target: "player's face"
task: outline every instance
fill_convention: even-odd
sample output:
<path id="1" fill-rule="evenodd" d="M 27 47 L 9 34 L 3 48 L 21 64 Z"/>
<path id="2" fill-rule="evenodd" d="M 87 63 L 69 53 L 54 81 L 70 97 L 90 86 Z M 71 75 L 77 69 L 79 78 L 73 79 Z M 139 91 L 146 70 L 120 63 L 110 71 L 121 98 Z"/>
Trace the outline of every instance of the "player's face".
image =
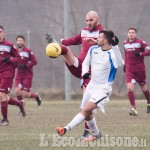
<path id="1" fill-rule="evenodd" d="M 136 34 L 135 30 L 129 30 L 127 35 L 129 40 L 131 40 L 131 41 L 135 39 L 137 36 L 137 32 Z"/>
<path id="2" fill-rule="evenodd" d="M 106 42 L 106 39 L 103 33 L 100 33 L 97 39 L 97 42 L 99 46 L 103 46 Z"/>
<path id="3" fill-rule="evenodd" d="M 3 29 L 0 29 L 0 42 L 2 42 L 4 38 L 4 33 Z"/>
<path id="4" fill-rule="evenodd" d="M 17 47 L 19 48 L 23 48 L 25 44 L 25 43 L 24 39 L 20 38 L 19 37 L 16 41 Z"/>
<path id="5" fill-rule="evenodd" d="M 87 15 L 86 18 L 86 22 L 90 30 L 91 31 L 95 30 L 98 24 L 98 18 L 94 16 L 90 15 Z"/>

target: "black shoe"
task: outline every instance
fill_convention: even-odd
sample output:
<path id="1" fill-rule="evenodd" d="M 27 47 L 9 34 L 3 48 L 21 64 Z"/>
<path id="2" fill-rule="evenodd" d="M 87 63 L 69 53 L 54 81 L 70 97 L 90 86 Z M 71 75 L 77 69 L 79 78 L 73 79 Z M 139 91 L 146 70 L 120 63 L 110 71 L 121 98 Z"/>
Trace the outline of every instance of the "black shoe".
<path id="1" fill-rule="evenodd" d="M 20 112 L 21 112 L 23 117 L 27 116 L 26 115 L 25 106 L 25 101 L 23 100 L 21 100 L 19 104 Z"/>
<path id="2" fill-rule="evenodd" d="M 0 125 L 2 126 L 6 126 L 9 125 L 9 121 L 4 119 L 0 121 Z"/>
<path id="3" fill-rule="evenodd" d="M 46 39 L 47 43 L 58 43 L 51 35 L 47 33 L 45 36 L 46 36 Z"/>
<path id="4" fill-rule="evenodd" d="M 150 113 L 150 104 L 148 104 L 147 107 L 147 113 Z"/>
<path id="5" fill-rule="evenodd" d="M 39 93 L 37 99 L 36 97 L 37 105 L 40 106 L 41 104 L 42 100 L 40 96 L 39 97 Z"/>

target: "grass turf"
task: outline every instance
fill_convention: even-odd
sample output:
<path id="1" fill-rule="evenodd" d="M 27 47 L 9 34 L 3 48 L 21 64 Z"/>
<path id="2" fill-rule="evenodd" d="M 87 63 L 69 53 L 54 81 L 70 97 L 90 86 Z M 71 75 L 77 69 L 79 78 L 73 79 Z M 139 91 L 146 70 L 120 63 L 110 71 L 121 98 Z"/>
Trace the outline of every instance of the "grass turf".
<path id="1" fill-rule="evenodd" d="M 20 115 L 17 115 L 19 109 L 13 106 L 9 106 L 9 111 L 8 115 L 9 117 L 10 125 L 5 127 L 1 126 L 0 129 L 0 150 L 51 150 L 55 149 L 68 150 L 75 150 L 79 149 L 84 150 L 84 149 L 88 150 L 97 149 L 109 150 L 113 149 L 115 150 L 120 149 L 124 150 L 125 149 L 145 149 L 149 150 L 150 144 L 150 114 L 146 114 L 146 102 L 141 100 L 136 102 L 137 104 L 138 116 L 130 116 L 129 113 L 130 108 L 128 100 L 118 100 L 116 101 L 112 100 L 107 104 L 106 109 L 106 114 L 103 114 L 97 111 L 96 116 L 97 123 L 100 130 L 103 136 L 108 138 L 113 137 L 118 137 L 118 145 L 85 145 L 77 143 L 83 131 L 83 124 L 80 124 L 79 126 L 67 133 L 62 137 L 57 136 L 55 131 L 55 127 L 60 126 L 64 126 L 71 121 L 74 116 L 79 112 L 80 101 L 43 101 L 41 107 L 38 107 L 34 101 L 27 101 L 27 115 L 25 118 Z M 140 143 L 142 139 L 144 146 L 133 147 L 138 145 L 133 141 L 132 145 L 127 147 L 123 144 L 122 146 L 120 139 L 125 137 L 136 138 Z M 71 141 L 77 144 L 70 143 Z"/>

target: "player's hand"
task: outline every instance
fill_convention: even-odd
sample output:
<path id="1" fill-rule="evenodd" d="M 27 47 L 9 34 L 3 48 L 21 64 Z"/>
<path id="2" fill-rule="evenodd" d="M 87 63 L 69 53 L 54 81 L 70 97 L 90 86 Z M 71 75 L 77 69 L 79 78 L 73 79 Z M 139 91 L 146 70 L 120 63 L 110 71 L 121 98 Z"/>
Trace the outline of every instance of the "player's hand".
<path id="1" fill-rule="evenodd" d="M 10 58 L 9 57 L 5 57 L 1 60 L 6 63 L 10 62 Z"/>
<path id="2" fill-rule="evenodd" d="M 19 67 L 20 69 L 25 70 L 27 68 L 26 64 L 20 64 Z"/>
<path id="3" fill-rule="evenodd" d="M 85 41 L 90 44 L 92 45 L 96 45 L 97 44 L 97 40 L 96 40 L 92 38 L 84 38 L 84 42 Z"/>
<path id="4" fill-rule="evenodd" d="M 135 52 L 135 56 L 137 57 L 141 56 L 141 53 L 139 52 Z"/>
<path id="5" fill-rule="evenodd" d="M 123 71 L 126 72 L 126 66 L 124 64 Z"/>
<path id="6" fill-rule="evenodd" d="M 119 39 L 115 36 L 113 37 L 112 46 L 115 46 L 119 44 Z"/>
<path id="7" fill-rule="evenodd" d="M 90 77 L 90 73 L 86 73 L 83 75 L 83 79 L 89 79 Z"/>

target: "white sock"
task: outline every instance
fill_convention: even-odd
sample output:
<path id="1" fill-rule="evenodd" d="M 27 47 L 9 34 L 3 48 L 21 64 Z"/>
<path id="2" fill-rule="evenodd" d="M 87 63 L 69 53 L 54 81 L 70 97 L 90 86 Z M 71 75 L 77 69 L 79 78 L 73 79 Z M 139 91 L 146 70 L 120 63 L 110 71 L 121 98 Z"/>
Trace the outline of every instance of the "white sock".
<path id="1" fill-rule="evenodd" d="M 99 135 L 99 130 L 96 123 L 95 117 L 92 117 L 94 118 L 88 121 L 86 121 L 86 122 L 88 126 L 90 131 L 92 131 L 92 133 L 97 135 L 98 133 Z"/>
<path id="2" fill-rule="evenodd" d="M 70 130 L 78 125 L 85 120 L 85 116 L 80 113 L 78 113 L 68 125 L 63 128 L 66 128 L 67 131 Z"/>

